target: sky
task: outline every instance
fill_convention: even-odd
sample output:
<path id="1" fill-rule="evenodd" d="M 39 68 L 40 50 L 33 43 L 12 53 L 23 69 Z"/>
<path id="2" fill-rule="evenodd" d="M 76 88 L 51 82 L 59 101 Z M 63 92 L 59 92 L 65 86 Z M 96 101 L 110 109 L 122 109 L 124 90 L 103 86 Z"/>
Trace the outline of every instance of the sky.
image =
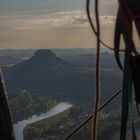
<path id="1" fill-rule="evenodd" d="M 95 36 L 93 35 L 87 20 L 85 12 L 85 0 L 0 0 L 0 49 L 25 48 L 86 48 L 90 48 L 95 47 Z M 100 0 L 100 12 L 102 28 L 102 35 L 103 39 L 107 41 L 110 44 L 112 44 L 112 37 L 115 19 L 113 18 L 116 14 L 117 8 L 117 0 Z M 91 5 L 92 12 L 94 5 L 92 1 Z"/>

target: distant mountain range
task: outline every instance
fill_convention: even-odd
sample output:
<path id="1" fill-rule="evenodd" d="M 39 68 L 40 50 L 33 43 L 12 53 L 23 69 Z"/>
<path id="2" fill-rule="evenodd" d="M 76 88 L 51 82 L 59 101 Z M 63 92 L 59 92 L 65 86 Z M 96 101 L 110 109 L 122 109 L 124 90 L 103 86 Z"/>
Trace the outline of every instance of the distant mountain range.
<path id="1" fill-rule="evenodd" d="M 16 56 L 0 56 L 0 65 L 11 65 L 19 63 L 25 60 L 23 59 L 25 58 L 23 58 Z"/>
<path id="2" fill-rule="evenodd" d="M 61 58 L 56 56 L 52 51 L 48 50 L 39 50 L 35 52 L 35 54 L 31 58 L 25 61 L 10 67 L 3 67 L 4 75 L 6 81 L 6 85 L 13 88 L 23 90 L 36 91 L 43 92 L 61 100 L 68 100 L 70 101 L 79 99 L 81 100 L 92 99 L 95 88 L 94 86 L 95 84 L 95 72 L 94 67 L 88 67 L 84 68 L 78 65 L 71 62 L 66 61 Z M 121 76 L 119 72 L 114 70 L 113 67 L 108 66 L 110 67 L 106 68 L 103 68 L 102 73 L 102 90 L 103 96 L 102 94 L 103 100 L 104 100 L 115 91 L 116 91 L 116 89 L 120 87 L 121 83 L 121 79 L 120 78 Z M 106 63 L 108 63 L 107 61 L 111 61 L 110 55 L 108 54 L 104 54 L 104 58 L 106 58 Z"/>

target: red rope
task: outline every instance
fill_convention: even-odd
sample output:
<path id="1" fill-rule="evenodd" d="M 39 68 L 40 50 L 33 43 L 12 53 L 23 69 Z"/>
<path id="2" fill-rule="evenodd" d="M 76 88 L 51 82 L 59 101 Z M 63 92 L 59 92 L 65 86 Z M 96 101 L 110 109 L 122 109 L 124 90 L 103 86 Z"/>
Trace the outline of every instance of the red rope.
<path id="1" fill-rule="evenodd" d="M 134 54 L 138 54 L 136 50 L 136 49 L 133 39 L 132 34 L 133 36 L 133 28 L 132 23 L 133 19 L 133 15 L 128 5 L 125 0 L 117 0 L 119 1 L 121 13 L 123 17 L 126 28 L 128 40 L 129 40 L 129 44 L 131 44 L 131 47 L 133 48 L 131 48 L 134 53 Z"/>
<path id="2" fill-rule="evenodd" d="M 127 0 L 119 0 L 120 4 L 122 4 L 122 8 L 125 9 L 125 13 L 127 10 L 127 13 L 131 19 L 132 20 L 133 20 L 136 26 L 139 37 L 140 39 L 140 21 L 137 20 L 140 20 L 140 15 L 136 15 L 134 14 L 126 1 Z"/>
<path id="3" fill-rule="evenodd" d="M 101 74 L 100 69 L 100 26 L 99 15 L 98 4 L 98 0 L 95 0 L 95 16 L 96 20 L 97 34 L 97 45 L 96 60 L 96 90 L 95 103 L 94 112 L 94 116 L 92 126 L 92 131 L 91 129 L 92 138 L 90 139 L 95 140 L 97 140 L 97 134 L 98 124 L 99 114 L 98 112 L 100 104 L 100 96 L 101 92 L 100 85 L 101 84 L 100 81 L 100 72 Z"/>

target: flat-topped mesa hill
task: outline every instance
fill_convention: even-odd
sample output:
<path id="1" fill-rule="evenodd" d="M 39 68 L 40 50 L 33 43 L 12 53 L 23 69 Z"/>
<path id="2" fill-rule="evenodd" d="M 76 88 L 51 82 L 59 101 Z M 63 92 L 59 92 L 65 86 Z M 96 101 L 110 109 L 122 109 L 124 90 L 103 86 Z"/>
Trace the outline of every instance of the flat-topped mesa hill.
<path id="1" fill-rule="evenodd" d="M 31 73 L 31 75 L 37 76 L 38 75 L 47 73 L 49 70 L 49 72 L 58 71 L 62 71 L 67 69 L 73 66 L 68 62 L 67 62 L 62 59 L 58 57 L 51 51 L 47 49 L 40 49 L 42 50 L 37 50 L 33 56 L 27 60 L 11 67 L 4 67 L 3 70 L 4 68 L 4 72 L 7 76 L 8 73 L 8 75 L 16 73 L 14 74 L 18 75 L 16 77 L 20 74 L 24 74 L 23 75 Z"/>
<path id="2" fill-rule="evenodd" d="M 57 59 L 56 56 L 56 54 L 52 52 L 52 51 L 48 49 L 44 49 L 44 51 L 42 48 L 41 50 L 37 50 L 32 58 L 33 59 L 40 60 L 41 59 L 48 60 L 53 59 Z"/>
<path id="3" fill-rule="evenodd" d="M 45 64 L 46 65 L 51 64 L 49 65 L 61 64 L 59 65 L 67 64 L 68 66 L 68 62 L 67 62 L 60 58 L 56 56 L 57 55 L 50 50 L 48 49 L 40 49 L 42 50 L 37 50 L 34 55 L 34 56 L 29 59 L 29 61 L 33 62 L 34 61 L 35 61 L 37 65 L 39 61 L 40 64 Z"/>
<path id="4" fill-rule="evenodd" d="M 39 70 L 43 69 L 41 70 L 45 69 L 44 70 L 55 68 L 58 70 L 64 68 L 70 67 L 71 65 L 71 64 L 56 56 L 55 53 L 54 54 L 51 50 L 45 49 L 40 49 L 42 50 L 37 50 L 34 55 L 35 56 L 33 56 L 29 59 L 19 64 L 14 66 L 15 68 L 20 67 L 26 67 L 26 69 L 30 69 L 31 67 L 31 70 L 35 71 L 36 69 L 38 70 L 41 69 Z M 32 69 L 35 68 L 34 70 Z"/>

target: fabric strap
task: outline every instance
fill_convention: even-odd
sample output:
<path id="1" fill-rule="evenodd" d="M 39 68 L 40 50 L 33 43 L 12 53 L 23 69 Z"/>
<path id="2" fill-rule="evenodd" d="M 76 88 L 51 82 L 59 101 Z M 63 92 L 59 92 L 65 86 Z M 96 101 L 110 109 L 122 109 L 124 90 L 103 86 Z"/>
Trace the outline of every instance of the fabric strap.
<path id="1" fill-rule="evenodd" d="M 126 136 L 127 130 L 128 119 L 129 111 L 131 111 L 131 117 L 130 115 L 131 121 L 131 126 L 132 140 L 137 140 L 134 124 L 134 120 L 132 108 L 132 75 L 131 70 L 130 57 L 130 53 L 126 52 L 125 55 L 124 65 L 123 78 L 123 86 L 122 103 L 122 110 L 121 125 L 120 140 L 126 140 Z"/>

